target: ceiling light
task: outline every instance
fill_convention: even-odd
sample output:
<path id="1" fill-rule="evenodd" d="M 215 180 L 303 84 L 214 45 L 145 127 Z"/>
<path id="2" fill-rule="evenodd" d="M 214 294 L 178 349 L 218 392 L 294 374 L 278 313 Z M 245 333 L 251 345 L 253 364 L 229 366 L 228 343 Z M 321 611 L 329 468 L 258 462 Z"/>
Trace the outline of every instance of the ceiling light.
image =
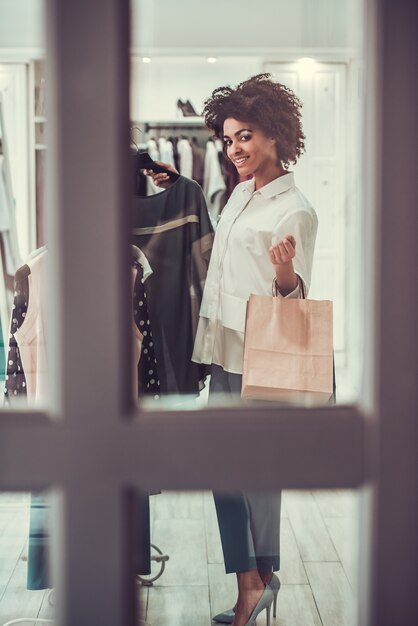
<path id="1" fill-rule="evenodd" d="M 143 63 L 149 63 L 151 62 L 151 58 L 147 57 L 143 57 L 142 60 Z"/>
<path id="2" fill-rule="evenodd" d="M 217 58 L 213 57 L 208 57 L 210 58 L 207 58 L 208 63 L 215 63 L 217 62 Z"/>
<path id="3" fill-rule="evenodd" d="M 309 57 L 303 57 L 297 60 L 299 68 L 299 72 L 302 77 L 307 79 L 312 76 L 315 68 L 316 62 L 313 58 Z"/>

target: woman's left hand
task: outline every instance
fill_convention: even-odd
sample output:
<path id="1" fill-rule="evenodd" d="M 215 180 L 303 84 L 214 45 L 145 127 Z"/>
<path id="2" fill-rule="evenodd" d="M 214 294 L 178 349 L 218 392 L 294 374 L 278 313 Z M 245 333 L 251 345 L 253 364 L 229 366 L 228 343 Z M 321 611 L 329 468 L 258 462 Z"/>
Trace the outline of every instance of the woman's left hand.
<path id="1" fill-rule="evenodd" d="M 272 245 L 269 250 L 269 254 L 272 264 L 277 265 L 283 265 L 287 263 L 292 260 L 295 256 L 296 240 L 292 235 L 286 235 L 283 239 L 273 244 Z"/>
<path id="2" fill-rule="evenodd" d="M 174 182 L 171 178 L 167 173 L 156 173 L 151 169 L 149 170 L 145 169 L 141 171 L 146 175 L 152 178 L 154 184 L 159 187 L 166 189 L 170 187 Z M 180 174 L 171 164 L 159 161 L 155 161 L 156 164 L 164 167 L 173 173 Z"/>

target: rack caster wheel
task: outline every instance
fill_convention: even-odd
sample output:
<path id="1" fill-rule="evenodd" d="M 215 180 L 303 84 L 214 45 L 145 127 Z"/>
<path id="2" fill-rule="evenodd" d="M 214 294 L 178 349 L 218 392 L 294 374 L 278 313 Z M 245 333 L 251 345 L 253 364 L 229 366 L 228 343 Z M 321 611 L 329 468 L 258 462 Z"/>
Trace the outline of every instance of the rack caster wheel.
<path id="1" fill-rule="evenodd" d="M 137 579 L 140 584 L 144 586 L 152 586 L 154 582 L 162 575 L 165 569 L 165 564 L 169 559 L 169 555 L 164 555 L 162 551 L 155 545 L 151 543 L 151 574 L 148 576 L 142 576 L 138 575 Z M 152 565 L 156 562 L 157 566 L 155 569 Z"/>

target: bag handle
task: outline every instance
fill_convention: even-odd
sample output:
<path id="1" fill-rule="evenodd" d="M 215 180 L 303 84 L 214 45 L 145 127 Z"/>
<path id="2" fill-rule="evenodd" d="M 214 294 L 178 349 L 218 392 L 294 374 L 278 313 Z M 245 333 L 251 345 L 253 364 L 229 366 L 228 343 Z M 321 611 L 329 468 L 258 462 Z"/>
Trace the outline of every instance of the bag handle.
<path id="1" fill-rule="evenodd" d="M 306 299 L 306 296 L 304 283 L 302 279 L 299 275 L 297 275 L 298 283 L 300 291 L 301 297 L 301 299 Z M 277 297 L 278 293 L 278 287 L 276 278 L 273 278 L 272 285 L 272 295 L 273 297 Z"/>

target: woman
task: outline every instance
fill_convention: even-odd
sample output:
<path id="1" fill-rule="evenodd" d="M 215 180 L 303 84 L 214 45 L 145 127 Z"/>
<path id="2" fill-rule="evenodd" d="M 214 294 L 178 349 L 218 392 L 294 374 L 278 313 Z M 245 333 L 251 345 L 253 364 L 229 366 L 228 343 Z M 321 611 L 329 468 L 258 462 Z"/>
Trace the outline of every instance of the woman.
<path id="1" fill-rule="evenodd" d="M 223 140 L 227 156 L 234 164 L 241 177 L 250 179 L 238 184 L 222 212 L 217 229 L 202 302 L 193 356 L 193 361 L 212 365 L 210 397 L 220 392 L 240 395 L 241 387 L 246 303 L 251 293 L 269 295 L 273 284 L 278 297 L 299 298 L 303 284 L 306 295 L 309 288 L 318 218 L 309 203 L 295 186 L 293 174 L 287 170 L 290 163 L 295 163 L 304 149 L 304 136 L 301 125 L 300 102 L 290 89 L 271 80 L 270 74 L 260 74 L 238 85 L 236 89 L 220 86 L 205 103 L 203 114 L 207 127 Z M 279 570 L 280 495 L 241 492 L 233 494 L 214 493 L 226 571 L 237 573 L 238 599 L 233 609 L 216 616 L 214 620 L 239 626 L 252 626 L 258 614 L 266 608 L 269 624 L 270 606 L 276 600 L 280 582 L 273 572 Z M 164 185 L 168 179 L 163 174 L 154 176 L 156 183 Z"/>

